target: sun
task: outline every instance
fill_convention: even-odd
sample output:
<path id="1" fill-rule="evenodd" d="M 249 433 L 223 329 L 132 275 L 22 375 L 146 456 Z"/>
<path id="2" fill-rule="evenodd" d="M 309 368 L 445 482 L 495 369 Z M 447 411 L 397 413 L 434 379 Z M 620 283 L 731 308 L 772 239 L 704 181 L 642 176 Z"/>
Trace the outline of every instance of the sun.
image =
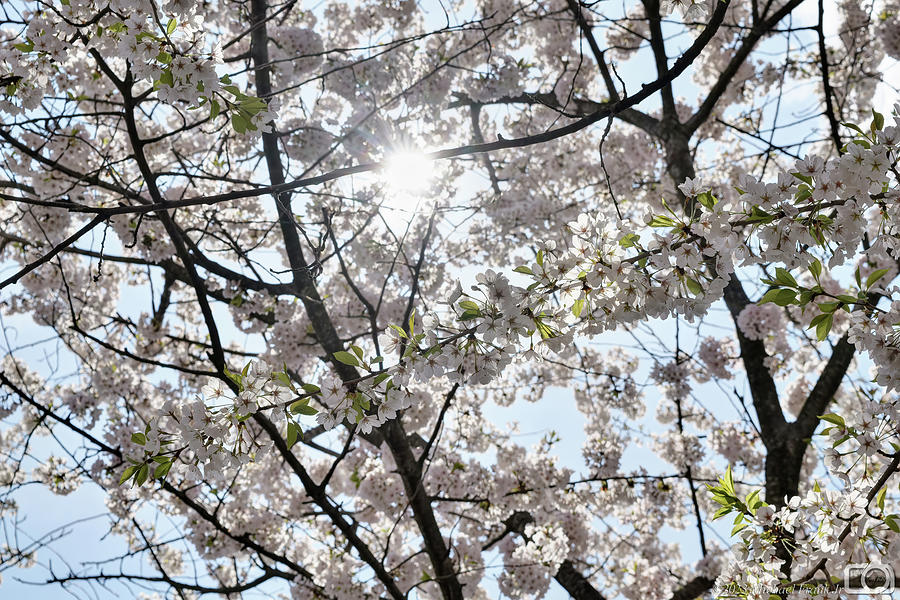
<path id="1" fill-rule="evenodd" d="M 382 171 L 381 176 L 385 184 L 385 197 L 383 205 L 389 208 L 404 210 L 414 210 L 420 201 L 428 195 L 436 175 L 435 161 L 418 152 L 406 151 L 396 151 L 387 156 Z"/>

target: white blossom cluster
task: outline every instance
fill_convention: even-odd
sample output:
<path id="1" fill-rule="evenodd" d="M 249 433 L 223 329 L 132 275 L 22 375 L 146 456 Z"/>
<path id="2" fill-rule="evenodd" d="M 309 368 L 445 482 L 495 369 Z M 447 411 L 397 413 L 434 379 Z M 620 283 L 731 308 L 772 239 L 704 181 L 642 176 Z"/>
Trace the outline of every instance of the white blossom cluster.
<path id="1" fill-rule="evenodd" d="M 701 362 L 703 367 L 698 374 L 701 382 L 709 379 L 707 378 L 730 379 L 734 377 L 729 369 L 737 354 L 730 340 L 722 340 L 707 336 L 701 342 L 697 352 L 697 359 Z"/>
<path id="2" fill-rule="evenodd" d="M 508 562 L 522 567 L 506 572 L 499 582 L 501 591 L 510 598 L 527 598 L 545 593 L 553 576 L 567 557 L 569 552 L 568 538 L 563 528 L 551 525 L 536 526 L 528 523 L 525 527 L 523 535 L 528 542 L 517 545 L 508 542 L 503 549 L 510 554 Z"/>
<path id="3" fill-rule="evenodd" d="M 260 458 L 271 450 L 271 440 L 264 442 L 258 437 L 252 436 L 243 423 L 259 410 L 269 410 L 269 415 L 276 424 L 283 425 L 287 418 L 287 404 L 296 394 L 282 373 L 281 379 L 266 362 L 257 360 L 249 362 L 243 373 L 232 376 L 241 391 L 235 393 L 221 380 L 212 380 L 202 388 L 202 395 L 187 404 L 170 399 L 163 407 L 160 415 L 150 421 L 136 442 L 148 456 L 177 458 L 189 477 L 223 480 L 228 472 L 256 458 Z"/>
<path id="4" fill-rule="evenodd" d="M 878 16 L 879 24 L 878 32 L 886 54 L 896 60 L 900 60 L 900 3 L 895 0 L 890 0 L 884 3 L 883 9 Z"/>
<path id="5" fill-rule="evenodd" d="M 61 7 L 62 20 L 47 12 L 31 13 L 24 43 L 0 45 L 0 71 L 17 79 L 0 96 L 0 112 L 14 116 L 36 108 L 43 97 L 59 92 L 57 74 L 60 65 L 75 76 L 93 63 L 96 68 L 111 70 L 121 81 L 130 77 L 150 85 L 159 100 L 170 105 L 210 106 L 213 118 L 220 112 L 240 121 L 234 128 L 240 133 L 268 128 L 277 114 L 264 101 L 244 95 L 228 78 L 217 75 L 216 67 L 222 63 L 222 51 L 218 45 L 210 46 L 202 19 L 193 3 L 170 3 L 169 19 L 160 23 L 153 18 L 156 8 L 150 0 L 121 0 L 105 3 L 90 0 L 64 3 Z M 286 36 L 301 50 L 313 54 L 317 47 L 314 40 L 304 41 L 302 32 L 288 31 Z M 102 16 L 88 35 L 84 37 L 77 23 L 92 21 L 99 10 Z M 110 57 L 108 63 L 96 64 L 100 55 Z M 123 21 L 118 14 L 128 15 Z"/>
<path id="6" fill-rule="evenodd" d="M 788 598 L 795 599 L 808 598 L 815 579 L 821 580 L 823 573 L 841 573 L 851 563 L 876 562 L 894 565 L 900 556 L 900 547 L 894 535 L 900 527 L 896 516 L 885 511 L 885 492 L 898 482 L 897 469 L 900 458 L 896 449 L 900 440 L 898 399 L 894 397 L 879 402 L 865 400 L 862 410 L 845 420 L 836 414 L 823 417 L 829 422 L 825 463 L 830 475 L 843 483 L 843 489 L 820 488 L 818 483 L 801 495 L 788 499 L 780 510 L 764 503 L 748 516 L 748 526 L 741 530 L 739 542 L 732 547 L 733 559 L 717 580 L 718 590 L 744 590 L 749 598 L 762 597 L 784 587 L 782 567 L 785 561 L 784 547 L 789 548 L 791 581 L 797 585 Z"/>
<path id="7" fill-rule="evenodd" d="M 706 0 L 663 0 L 660 6 L 662 14 L 670 14 L 677 9 L 681 14 L 685 22 L 702 22 L 709 13 L 711 1 Z"/>
<path id="8" fill-rule="evenodd" d="M 328 429 L 348 418 L 365 434 L 412 405 L 410 385 L 438 378 L 483 385 L 491 382 L 514 361 L 539 360 L 566 347 L 576 335 L 593 335 L 648 318 L 682 315 L 689 319 L 704 313 L 720 296 L 736 265 L 776 261 L 790 268 L 807 267 L 809 258 L 788 249 L 817 243 L 812 232 L 820 221 L 823 202 L 844 215 L 827 234 L 832 255 L 828 265 L 835 269 L 847 256 L 847 249 L 858 245 L 873 213 L 887 234 L 876 237 L 864 257 L 863 276 L 883 265 L 897 271 L 887 260 L 900 250 L 898 238 L 890 235 L 900 214 L 897 182 L 889 168 L 897 158 L 900 135 L 900 115 L 895 115 L 895 124 L 878 130 L 876 144 L 848 144 L 848 153 L 827 162 L 815 155 L 796 162 L 796 173 L 781 173 L 777 183 L 764 183 L 745 175 L 739 180 L 740 195 L 733 201 L 707 202 L 697 219 L 683 225 L 671 218 L 657 219 L 646 243 L 614 222 L 603 223 L 586 213 L 568 225 L 572 237 L 567 248 L 546 243 L 533 264 L 516 269 L 529 286 L 514 285 L 507 276 L 489 269 L 477 275 L 476 284 L 468 293 L 458 287 L 448 300 L 450 312 L 426 314 L 420 331 L 391 326 L 379 341 L 385 357 L 407 349 L 401 361 L 349 384 L 331 375 L 320 386 L 318 422 Z M 886 342 L 900 318 L 900 299 L 872 319 L 862 309 L 850 312 L 849 340 L 868 352 L 877 370 L 878 383 L 890 389 L 900 387 L 900 350 Z M 791 350 L 782 334 L 784 314 L 774 304 L 747 305 L 737 323 L 749 340 L 765 340 L 771 352 L 788 356 Z M 674 399 L 686 397 L 688 366 L 674 363 L 654 369 L 654 376 Z M 245 414 L 256 410 L 255 394 L 270 394 L 270 387 L 251 387 L 241 393 L 235 408 Z M 679 187 L 689 197 L 710 196 L 698 180 L 688 180 Z M 208 420 L 199 413 L 178 422 L 187 424 L 182 437 L 190 439 L 191 425 Z M 196 436 L 206 448 L 214 437 L 203 432 Z M 771 370 L 777 365 L 774 354 L 766 359 Z M 683 464 L 695 462 L 685 449 Z M 891 296 L 896 288 L 885 289 L 873 286 Z"/>
<path id="9" fill-rule="evenodd" d="M 78 473 L 67 466 L 65 459 L 55 456 L 50 456 L 37 467 L 33 470 L 32 475 L 35 480 L 42 483 L 55 494 L 65 496 L 76 490 L 80 485 L 80 478 Z"/>
<path id="10" fill-rule="evenodd" d="M 583 184 L 597 161 L 572 137 L 489 161 L 502 193 L 472 201 L 471 240 L 444 239 L 448 255 L 522 257 L 524 239 L 537 240 L 538 254 L 510 273 L 487 261 L 473 287 L 450 289 L 443 278 L 390 268 L 409 247 L 378 230 L 375 187 L 363 187 L 349 207 L 340 184 L 295 197 L 295 214 L 329 212 L 348 275 L 336 275 L 332 253 L 315 281 L 346 351 L 326 350 L 292 288 L 287 271 L 256 272 L 258 253 L 280 252 L 262 196 L 176 211 L 210 298 L 231 315 L 237 329 L 266 346 L 242 371 L 209 379 L 209 339 L 195 303 L 204 294 L 182 281 L 173 240 L 160 218 L 123 213 L 108 220 L 117 244 L 103 248 L 107 262 L 64 254 L 26 277 L 1 308 L 51 325 L 81 362 L 81 385 L 48 385 L 6 356 L 2 371 L 18 386 L 34 394 L 125 456 L 83 459 L 84 472 L 53 456 L 30 475 L 58 494 L 72 493 L 85 472 L 108 489 L 110 511 L 125 522 L 160 490 L 120 485 L 121 470 L 172 478 L 185 497 L 158 504 L 183 525 L 184 542 L 206 561 L 215 582 L 247 581 L 245 546 L 222 531 L 245 536 L 313 573 L 290 583 L 293 599 L 388 597 L 360 555 L 287 470 L 258 422 L 269 417 L 314 482 L 329 480 L 327 501 L 333 500 L 401 588 L 431 598 L 434 572 L 409 513 L 401 472 L 374 429 L 399 417 L 416 454 L 424 449 L 443 405 L 450 407 L 437 443 L 424 455 L 421 485 L 451 546 L 449 557 L 468 598 L 488 598 L 478 584 L 491 568 L 484 543 L 494 538 L 504 569 L 497 579 L 503 594 L 517 598 L 543 597 L 567 560 L 611 597 L 667 598 L 694 573 L 714 580 L 732 555 L 707 539 L 708 554 L 691 569 L 658 531 L 694 527 L 685 469 L 700 483 L 715 477 L 721 461 L 746 468 L 748 481 L 761 474 L 764 452 L 750 422 L 720 421 L 694 395 L 700 383 L 733 379 L 739 350 L 724 340 L 706 336 L 694 350 L 656 359 L 646 384 L 637 383 L 638 361 L 621 350 L 601 353 L 580 340 L 678 314 L 701 324 L 735 270 L 754 265 L 793 272 L 798 288 L 822 287 L 822 293 L 803 305 L 750 304 L 737 320 L 741 334 L 764 345 L 785 412 L 796 417 L 811 388 L 808 377 L 825 364 L 814 344 L 797 344 L 784 330 L 810 326 L 839 296 L 882 295 L 834 312 L 824 342 L 846 337 L 868 356 L 878 391 L 859 390 L 873 399 L 900 387 L 900 353 L 895 340 L 900 308 L 895 278 L 898 241 L 898 123 L 862 130 L 840 158 L 807 157 L 765 181 L 723 167 L 737 151 L 712 118 L 696 134 L 722 144 L 719 184 L 692 178 L 678 186 L 688 201 L 675 207 L 676 189 L 660 175 L 660 145 L 635 127 L 610 129 L 602 151 L 624 216 L 610 220 L 605 194 Z M 290 3 L 268 22 L 272 104 L 240 92 L 255 85 L 251 59 L 247 23 L 186 0 L 69 0 L 27 17 L 21 44 L 0 45 L 0 76 L 22 77 L 0 91 L 0 113 L 23 124 L 14 135 L 55 167 L 14 151 L 3 168 L 29 185 L 35 199 L 113 206 L 145 202 L 145 178 L 132 163 L 134 147 L 118 113 L 123 92 L 113 83 L 131 76 L 139 105 L 137 132 L 166 201 L 219 194 L 259 180 L 257 137 L 218 131 L 237 114 L 235 132 L 263 129 L 278 114 L 287 178 L 380 159 L 386 140 L 403 139 L 421 125 L 419 141 L 450 146 L 470 142 L 467 100 L 542 99 L 549 88 L 566 111 L 599 91 L 587 68 L 567 69 L 591 58 L 572 44 L 566 4 L 480 0 L 478 24 L 420 37 L 416 2 L 330 2 L 314 10 Z M 753 511 L 719 588 L 761 593 L 779 577 L 778 528 L 797 534 L 794 580 L 825 559 L 829 575 L 880 550 L 896 562 L 895 533 L 873 486 L 890 465 L 897 417 L 890 400 L 863 402 L 841 387 L 824 456 L 841 489 L 804 489 L 779 512 L 764 505 Z M 896 1 L 866 5 L 842 0 L 838 38 L 829 40 L 835 94 L 848 119 L 870 90 L 847 74 L 875 72 L 882 51 L 897 56 Z M 503 407 L 539 399 L 562 381 L 575 388 L 576 409 L 584 416 L 586 482 L 554 460 L 552 434 L 528 451 L 484 413 L 486 398 Z M 64 208 L 3 202 L 0 215 L 16 235 L 39 243 L 3 242 L 4 260 L 28 264 L 77 229 L 80 216 Z M 693 65 L 695 81 L 704 89 L 718 80 L 751 16 L 749 3 L 731 2 L 723 26 Z M 675 429 L 643 439 L 678 474 L 656 477 L 645 467 L 623 473 L 627 449 L 644 433 L 632 427 L 646 413 L 645 395 L 659 398 L 655 421 Z M 507 138 L 558 126 L 559 112 L 537 106 L 483 110 L 483 126 L 501 121 Z M 783 82 L 781 65 L 762 61 L 739 68 L 715 112 Z M 610 58 L 632 56 L 651 36 L 643 6 L 637 3 L 607 31 Z M 1 398 L 0 417 L 22 411 L 21 423 L 1 433 L 0 446 L 12 456 L 48 416 L 12 395 Z M 112 98 L 113 116 L 74 117 L 45 137 L 31 115 L 47 97 L 77 115 Z M 688 32 L 721 6 L 716 0 L 661 1 L 666 31 L 680 18 Z M 153 286 L 154 310 L 133 318 L 120 310 L 119 284 Z M 192 572 L 195 552 L 161 544 L 151 566 L 172 575 Z M 360 298 L 383 298 L 368 337 L 358 326 L 361 310 L 345 283 L 356 279 Z M 404 324 L 407 294 L 414 281 L 431 310 Z M 338 461 L 323 455 L 344 423 L 357 432 Z M 225 362 L 236 371 L 254 351 L 224 339 Z M 156 315 L 157 274 L 163 265 L 173 303 Z M 0 483 L 15 487 L 29 476 L 3 462 Z M 814 476 L 816 437 L 804 461 L 802 481 Z M 629 528 L 629 541 L 597 524 L 606 518 Z M 294 444 L 313 417 L 318 425 L 308 445 Z M 534 519 L 512 531 L 506 521 L 518 510 Z M 425 239 L 421 218 L 412 220 L 408 240 Z M 110 190 L 65 173 L 66 169 L 109 182 Z M 196 517 L 187 500 L 214 513 L 214 522 Z M 534 166 L 538 154 L 553 173 L 551 185 Z M 710 515 L 717 507 L 698 489 L 699 509 Z M 171 380 L 160 381 L 150 359 L 169 368 Z M 114 263 L 118 251 L 148 272 Z M 827 265 L 819 277 L 811 275 L 814 255 Z M 335 361 L 356 369 L 358 378 L 332 368 Z M 76 326 L 101 340 L 95 343 L 71 333 Z M 691 109 L 679 99 L 675 111 L 686 120 Z M 607 563 L 594 560 L 607 548 L 617 548 Z M 317 224 L 297 221 L 313 239 Z M 855 270 L 857 285 L 836 282 Z M 445 107 L 462 101 L 463 118 Z M 214 270 L 203 257 L 224 257 Z M 873 31 L 867 47 L 856 34 Z"/>

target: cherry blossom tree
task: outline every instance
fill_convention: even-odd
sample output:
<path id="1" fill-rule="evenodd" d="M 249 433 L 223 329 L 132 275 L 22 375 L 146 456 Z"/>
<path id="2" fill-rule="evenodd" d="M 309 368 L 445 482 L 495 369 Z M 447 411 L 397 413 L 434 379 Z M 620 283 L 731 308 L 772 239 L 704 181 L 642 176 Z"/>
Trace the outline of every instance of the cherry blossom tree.
<path id="1" fill-rule="evenodd" d="M 482 0 L 471 2 L 241 0 L 13 0 L 0 6 L 0 249 L 4 354 L 0 368 L 1 571 L 81 597 L 281 597 L 290 599 L 568 597 L 576 599 L 833 598 L 848 592 L 887 590 L 900 554 L 897 483 L 900 464 L 900 289 L 895 284 L 900 256 L 900 107 L 878 106 L 895 91 L 885 73 L 900 57 L 900 4 L 894 0 L 643 0 L 619 4 L 573 0 Z M 20 495 L 37 484 L 58 495 L 103 490 L 106 529 L 128 545 L 102 562 L 52 561 L 59 536 L 30 532 Z M 547 435 L 533 445 L 508 426 L 527 405 L 548 406 Z M 561 457 L 560 439 L 580 439 L 581 457 Z"/>

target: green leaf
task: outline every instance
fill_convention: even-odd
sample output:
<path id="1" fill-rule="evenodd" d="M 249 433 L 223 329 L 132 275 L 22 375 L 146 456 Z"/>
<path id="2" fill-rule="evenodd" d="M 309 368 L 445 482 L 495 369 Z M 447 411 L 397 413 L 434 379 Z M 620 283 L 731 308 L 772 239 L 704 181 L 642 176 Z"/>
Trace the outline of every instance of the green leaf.
<path id="1" fill-rule="evenodd" d="M 851 123 L 842 123 L 842 125 L 846 127 L 854 130 L 863 135 L 865 135 L 865 134 L 861 128 L 855 124 Z"/>
<path id="2" fill-rule="evenodd" d="M 733 536 L 737 533 L 746 528 L 749 525 L 746 523 L 739 523 L 734 526 L 731 532 L 731 536 Z"/>
<path id="3" fill-rule="evenodd" d="M 407 333 L 400 327 L 396 325 L 390 323 L 389 327 L 393 330 L 399 335 L 401 339 L 406 339 L 407 337 Z"/>
<path id="4" fill-rule="evenodd" d="M 166 28 L 166 32 L 169 36 L 170 35 L 175 31 L 177 24 L 177 23 L 176 19 L 172 18 L 170 18 L 167 24 Z"/>
<path id="5" fill-rule="evenodd" d="M 147 480 L 149 473 L 149 464 L 144 463 L 139 468 L 134 480 L 134 484 L 139 487 L 143 485 Z"/>
<path id="6" fill-rule="evenodd" d="M 291 388 L 293 387 L 292 383 L 288 374 L 284 371 L 276 372 L 276 379 L 286 387 Z"/>
<path id="7" fill-rule="evenodd" d="M 242 376 L 239 374 L 231 372 L 227 367 L 224 370 L 224 374 L 232 381 L 240 387 L 242 387 Z"/>
<path id="8" fill-rule="evenodd" d="M 318 414 L 318 410 L 308 404 L 308 398 L 303 400 L 299 400 L 291 404 L 289 409 L 292 414 L 298 414 L 310 416 Z"/>
<path id="9" fill-rule="evenodd" d="M 759 499 L 759 490 L 755 490 L 746 497 L 745 503 L 750 510 L 753 511 L 760 506 L 764 505 L 763 504 L 762 500 Z"/>
<path id="10" fill-rule="evenodd" d="M 810 302 L 818 293 L 810 289 L 803 289 L 800 293 L 797 303 L 802 306 L 804 306 Z"/>
<path id="11" fill-rule="evenodd" d="M 391 374 L 388 372 L 382 372 L 375 376 L 373 380 L 373 387 L 376 387 L 384 381 L 391 377 Z"/>
<path id="12" fill-rule="evenodd" d="M 775 217 L 757 206 L 753 206 L 750 214 L 747 220 L 749 223 L 756 224 L 758 223 L 761 224 L 769 223 L 773 221 Z"/>
<path id="13" fill-rule="evenodd" d="M 628 248 L 637 246 L 640 238 L 638 234 L 633 233 L 629 233 L 621 238 L 619 241 L 619 245 L 624 248 Z"/>
<path id="14" fill-rule="evenodd" d="M 823 302 L 818 304 L 819 309 L 824 313 L 833 313 L 841 306 L 841 302 Z"/>
<path id="15" fill-rule="evenodd" d="M 711 520 L 716 520 L 730 513 L 733 509 L 729 506 L 724 506 L 717 510 L 714 514 Z"/>
<path id="16" fill-rule="evenodd" d="M 874 271 L 867 277 L 865 286 L 867 290 L 876 282 L 884 276 L 890 269 L 879 269 Z"/>
<path id="17" fill-rule="evenodd" d="M 301 387 L 306 393 L 311 394 L 315 394 L 321 391 L 319 387 L 313 384 L 307 384 L 302 384 Z"/>
<path id="18" fill-rule="evenodd" d="M 575 302 L 572 307 L 572 312 L 575 317 L 580 317 L 584 307 L 585 301 L 584 296 L 580 296 Z"/>
<path id="19" fill-rule="evenodd" d="M 900 519 L 900 516 L 893 514 L 887 516 L 883 519 L 888 528 L 896 533 L 900 533 L 900 524 L 898 524 L 898 519 Z"/>
<path id="20" fill-rule="evenodd" d="M 816 326 L 828 316 L 827 314 L 823 313 L 813 317 L 808 328 L 808 329 L 812 328 Z"/>
<path id="21" fill-rule="evenodd" d="M 730 494 L 735 495 L 735 491 L 732 471 L 730 465 L 728 465 L 724 478 L 723 482 L 725 486 L 725 490 L 729 492 Z"/>
<path id="22" fill-rule="evenodd" d="M 776 270 L 776 276 L 775 280 L 779 283 L 785 286 L 790 287 L 798 287 L 797 283 L 793 276 L 785 268 L 778 267 Z"/>
<path id="23" fill-rule="evenodd" d="M 243 96 L 240 101 L 240 109 L 252 115 L 254 115 L 266 109 L 268 106 L 265 101 L 259 98 L 250 96 Z"/>
<path id="24" fill-rule="evenodd" d="M 873 115 L 873 120 L 871 124 L 871 129 L 873 133 L 882 129 L 884 125 L 884 116 L 873 109 L 872 111 Z"/>
<path id="25" fill-rule="evenodd" d="M 231 116 L 232 126 L 236 133 L 243 134 L 249 129 L 250 125 L 250 121 L 242 114 L 238 111 L 233 111 Z"/>
<path id="26" fill-rule="evenodd" d="M 174 87 L 174 79 L 173 74 L 171 68 L 167 68 L 162 71 L 161 75 L 159 80 L 160 84 L 165 84 L 171 87 Z"/>
<path id="27" fill-rule="evenodd" d="M 822 271 L 822 264 L 818 259 L 814 259 L 812 263 L 809 266 L 809 272 L 813 275 L 814 279 L 818 282 Z"/>
<path id="28" fill-rule="evenodd" d="M 219 103 L 215 98 L 210 101 L 210 119 L 214 121 L 220 113 L 221 107 Z"/>
<path id="29" fill-rule="evenodd" d="M 25 53 L 28 53 L 34 50 L 34 43 L 29 39 L 24 43 L 15 44 L 13 47 Z"/>
<path id="30" fill-rule="evenodd" d="M 465 310 L 481 311 L 479 305 L 473 301 L 469 300 L 463 300 L 459 302 L 459 306 Z"/>
<path id="31" fill-rule="evenodd" d="M 718 203 L 718 199 L 713 195 L 709 192 L 703 192 L 697 196 L 697 200 L 701 205 L 710 210 Z"/>
<path id="32" fill-rule="evenodd" d="M 731 498 L 725 495 L 721 491 L 717 490 L 713 494 L 713 500 L 719 504 L 727 507 L 731 506 L 732 502 Z"/>
<path id="33" fill-rule="evenodd" d="M 884 511 L 885 500 L 887 488 L 883 487 L 876 496 L 876 504 L 881 511 Z"/>
<path id="34" fill-rule="evenodd" d="M 119 480 L 119 485 L 123 484 L 132 477 L 139 467 L 137 465 L 133 465 L 126 468 Z"/>
<path id="35" fill-rule="evenodd" d="M 685 277 L 685 284 L 688 290 L 695 295 L 699 296 L 703 294 L 704 290 L 701 284 L 696 280 L 690 277 Z"/>
<path id="36" fill-rule="evenodd" d="M 540 335 L 542 339 L 551 339 L 558 336 L 559 332 L 555 330 L 551 327 L 543 322 L 540 318 L 533 318 L 534 322 L 536 326 L 537 330 Z"/>
<path id="37" fill-rule="evenodd" d="M 163 478 L 167 475 L 171 468 L 173 463 L 170 459 L 169 461 L 160 464 L 155 468 L 153 477 L 158 479 Z"/>
<path id="38" fill-rule="evenodd" d="M 813 185 L 813 181 L 812 177 L 795 172 L 796 173 L 792 173 L 793 176 L 809 185 Z"/>
<path id="39" fill-rule="evenodd" d="M 144 433 L 137 432 L 132 434 L 131 437 L 132 442 L 142 446 L 146 444 L 146 437 Z"/>
<path id="40" fill-rule="evenodd" d="M 172 57 L 169 53 L 164 51 L 160 51 L 156 58 L 156 60 L 164 64 L 168 64 L 172 62 Z"/>
<path id="41" fill-rule="evenodd" d="M 339 362 L 347 365 L 354 366 L 359 366 L 359 363 L 356 357 L 352 354 L 348 352 L 344 351 L 339 351 L 334 353 L 334 358 Z"/>
<path id="42" fill-rule="evenodd" d="M 287 429 L 286 442 L 289 449 L 293 447 L 297 442 L 299 438 L 300 434 L 300 430 L 298 426 L 292 421 L 288 421 Z"/>
<path id="43" fill-rule="evenodd" d="M 824 421 L 829 422 L 842 428 L 846 429 L 846 425 L 844 420 L 841 416 L 834 413 L 829 413 L 824 415 L 820 415 L 818 418 Z"/>
<path id="44" fill-rule="evenodd" d="M 833 322 L 833 314 L 828 314 L 825 319 L 822 319 L 816 326 L 816 334 L 818 341 L 824 341 L 827 337 L 831 329 Z"/>
<path id="45" fill-rule="evenodd" d="M 364 359 L 364 355 L 363 351 L 360 347 L 355 345 L 351 345 L 351 349 L 355 355 L 360 359 L 358 360 L 362 360 Z"/>
<path id="46" fill-rule="evenodd" d="M 833 443 L 832 448 L 836 448 L 841 445 L 847 441 L 851 439 L 852 436 L 848 434 L 837 440 Z M 829 428 L 827 429 L 831 429 L 833 428 Z"/>
<path id="47" fill-rule="evenodd" d="M 648 224 L 651 227 L 672 227 L 676 225 L 676 221 L 670 217 L 663 215 L 655 215 Z"/>
<path id="48" fill-rule="evenodd" d="M 531 269 L 527 266 L 522 265 L 515 268 L 514 271 L 517 272 L 529 275 L 533 275 L 533 273 Z"/>
<path id="49" fill-rule="evenodd" d="M 763 304 L 771 302 L 776 304 L 779 306 L 785 306 L 796 303 L 796 293 L 794 290 L 783 288 L 770 290 L 760 299 L 759 304 Z"/>

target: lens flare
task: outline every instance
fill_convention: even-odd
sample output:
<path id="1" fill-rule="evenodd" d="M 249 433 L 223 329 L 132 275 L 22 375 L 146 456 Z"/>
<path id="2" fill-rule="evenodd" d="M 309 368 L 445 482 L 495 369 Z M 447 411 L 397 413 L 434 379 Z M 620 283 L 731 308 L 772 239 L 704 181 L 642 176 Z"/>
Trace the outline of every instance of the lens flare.
<path id="1" fill-rule="evenodd" d="M 405 210 L 414 210 L 419 201 L 427 194 L 435 178 L 436 173 L 435 162 L 420 153 L 403 151 L 391 153 L 387 158 L 382 173 L 382 177 L 385 184 L 385 197 L 383 205 L 389 208 Z"/>

